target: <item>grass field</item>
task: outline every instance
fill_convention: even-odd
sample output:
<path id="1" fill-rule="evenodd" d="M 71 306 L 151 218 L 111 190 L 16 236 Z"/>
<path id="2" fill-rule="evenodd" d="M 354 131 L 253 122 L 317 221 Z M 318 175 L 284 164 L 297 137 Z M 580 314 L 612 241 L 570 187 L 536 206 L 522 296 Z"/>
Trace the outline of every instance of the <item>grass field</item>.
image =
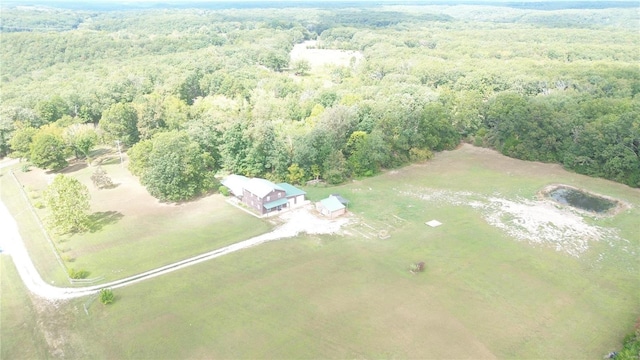
<path id="1" fill-rule="evenodd" d="M 219 195 L 204 197 L 195 201 L 181 204 L 164 204 L 151 197 L 130 173 L 116 162 L 102 165 L 117 186 L 112 189 L 97 190 L 92 184 L 90 179 L 93 169 L 81 165 L 66 174 L 78 179 L 90 189 L 93 223 L 92 231 L 70 236 L 50 233 L 62 258 L 66 261 L 66 266 L 78 270 L 83 269 L 89 271 L 91 278 L 103 278 L 102 282 L 123 278 L 237 242 L 268 231 L 273 226 L 267 222 L 249 215 L 226 203 L 224 198 Z M 28 233 L 28 247 L 36 257 L 39 271 L 45 280 L 64 284 L 64 273 L 56 262 L 52 261 L 51 248 L 40 231 L 31 212 L 24 208 L 25 200 L 19 193 L 16 182 L 7 174 L 0 179 L 3 188 L 2 197 L 14 213 L 24 213 L 17 219 L 20 224 L 25 219 L 29 224 L 23 227 Z M 27 191 L 32 203 L 42 202 L 41 193 L 52 176 L 37 168 L 25 173 L 15 170 L 16 177 Z M 47 213 L 46 209 L 36 209 L 40 218 L 46 220 Z"/>
<path id="2" fill-rule="evenodd" d="M 466 146 L 456 151 L 439 153 L 434 160 L 332 188 L 308 188 L 309 197 L 316 200 L 336 191 L 351 200 L 352 222 L 344 231 L 352 235 L 304 236 L 264 244 L 116 291 L 117 301 L 108 307 L 86 298 L 60 304 L 48 316 L 46 326 L 58 329 L 57 335 L 46 339 L 50 354 L 57 350 L 57 357 L 112 358 L 576 358 L 599 358 L 616 349 L 640 313 L 639 233 L 640 191 L 615 183 L 568 173 L 557 166 L 513 160 L 488 150 Z M 484 209 L 453 202 L 422 198 L 415 195 L 439 191 L 468 192 L 473 200 L 496 196 L 513 200 L 534 200 L 538 191 L 552 183 L 572 185 L 625 201 L 632 207 L 613 217 L 584 217 L 585 224 L 613 230 L 617 236 L 589 242 L 589 248 L 576 257 L 550 247 L 517 239 L 487 221 Z M 38 334 L 15 340 L 5 321 L 5 309 L 24 308 L 26 329 L 45 316 L 28 317 L 29 310 L 18 300 L 27 298 L 22 287 L 11 285 L 15 296 L 4 296 L 5 283 L 18 282 L 12 271 L 3 271 L 3 324 L 0 335 L 11 344 L 41 341 Z M 2 347 L 2 358 L 30 357 L 23 346 Z M 425 261 L 426 272 L 414 275 L 408 271 L 410 263 Z M 391 237 L 382 241 L 369 227 L 388 230 Z M 436 228 L 427 227 L 424 222 L 436 218 L 444 224 Z M 88 317 L 81 306 L 89 303 Z M 55 342 L 56 336 L 69 340 Z"/>

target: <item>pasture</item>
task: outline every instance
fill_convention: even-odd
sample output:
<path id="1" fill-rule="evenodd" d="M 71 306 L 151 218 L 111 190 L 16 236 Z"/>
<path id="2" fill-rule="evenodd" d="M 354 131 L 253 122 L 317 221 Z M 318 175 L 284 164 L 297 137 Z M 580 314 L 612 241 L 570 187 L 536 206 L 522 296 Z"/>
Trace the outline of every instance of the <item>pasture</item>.
<path id="1" fill-rule="evenodd" d="M 249 215 L 227 203 L 221 195 L 206 196 L 191 202 L 178 204 L 161 203 L 150 195 L 126 169 L 127 161 L 121 166 L 116 154 L 107 153 L 102 166 L 112 179 L 116 187 L 98 190 L 89 179 L 96 167 L 89 168 L 83 163 L 79 163 L 65 170 L 66 175 L 77 178 L 90 189 L 92 219 L 90 231 L 73 235 L 59 235 L 49 232 L 62 259 L 68 268 L 87 270 L 90 278 L 99 278 L 102 283 L 130 276 L 234 243 L 268 231 L 273 225 Z M 14 214 L 19 214 L 17 219 L 29 236 L 25 236 L 28 248 L 34 255 L 39 271 L 45 280 L 69 286 L 64 273 L 52 255 L 51 247 L 44 237 L 11 175 L 7 173 L 0 180 L 7 191 L 2 192 L 3 199 Z M 42 192 L 54 175 L 37 168 L 25 173 L 15 168 L 15 176 L 26 191 L 26 195 L 33 204 L 44 203 Z M 47 209 L 36 209 L 38 216 L 46 222 Z"/>
<path id="2" fill-rule="evenodd" d="M 323 236 L 305 235 L 261 245 L 115 291 L 118 299 L 109 307 L 87 298 L 57 304 L 55 313 L 46 314 L 47 326 L 57 330 L 48 332 L 47 351 L 60 357 L 127 358 L 599 358 L 617 348 L 639 314 L 640 305 L 639 236 L 640 191 L 616 183 L 566 172 L 558 166 L 514 160 L 492 151 L 464 145 L 456 150 L 437 154 L 433 160 L 336 187 L 306 188 L 312 201 L 337 192 L 350 200 L 351 220 L 340 235 Z M 625 201 L 630 207 L 613 217 L 584 216 L 540 201 L 536 196 L 543 187 L 559 182 Z M 3 295 L 2 317 L 25 296 L 16 284 L 11 299 Z M 24 338 L 25 346 L 2 347 L 2 358 L 24 357 L 28 339 Z M 564 239 L 551 229 L 566 223 L 580 225 Z M 539 207 L 558 216 L 550 220 L 534 222 Z M 411 263 L 425 261 L 426 271 L 414 275 L 408 271 Z M 2 283 L 19 281 L 11 271 L 2 271 Z M 435 218 L 444 224 L 434 229 L 423 224 Z M 526 232 L 530 224 L 538 225 L 539 237 Z M 175 219 L 177 230 L 166 238 L 178 237 L 182 219 Z M 383 240 L 374 235 L 385 228 L 391 237 Z M 182 225 L 184 232 L 195 231 L 198 224 Z M 104 226 L 107 235 L 121 223 Z M 12 337 L 5 326 L 0 335 Z M 34 324 L 38 319 L 27 318 L 23 321 Z M 81 309 L 88 303 L 89 316 Z M 40 300 L 32 299 L 37 306 L 44 306 Z"/>

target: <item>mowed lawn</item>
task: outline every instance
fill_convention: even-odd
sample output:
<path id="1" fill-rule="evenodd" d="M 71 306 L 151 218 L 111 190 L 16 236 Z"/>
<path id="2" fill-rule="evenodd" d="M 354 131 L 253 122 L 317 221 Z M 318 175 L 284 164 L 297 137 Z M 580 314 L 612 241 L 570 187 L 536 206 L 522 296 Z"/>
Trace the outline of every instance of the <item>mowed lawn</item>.
<path id="1" fill-rule="evenodd" d="M 162 203 L 152 197 L 148 193 L 128 171 L 116 161 L 108 161 L 103 167 L 114 182 L 116 188 L 97 190 L 89 179 L 95 168 L 88 168 L 83 164 L 73 165 L 65 175 L 75 177 L 90 189 L 92 226 L 90 231 L 73 235 L 59 235 L 49 232 L 66 267 L 90 272 L 89 278 L 102 278 L 101 283 L 130 276 L 256 236 L 270 230 L 273 225 L 266 221 L 250 215 L 227 203 L 222 195 L 207 196 L 193 201 L 177 204 Z M 10 209 L 19 222 L 26 221 L 21 228 L 29 249 L 33 253 L 41 275 L 46 280 L 64 284 L 64 274 L 52 253 L 51 245 L 46 241 L 12 178 L 7 174 L 0 179 L 6 190 L 2 192 L 3 200 L 11 204 Z M 15 168 L 15 175 L 25 189 L 32 204 L 43 203 L 42 191 L 54 175 L 35 169 L 25 173 Z M 36 210 L 40 218 L 46 222 L 47 212 L 46 208 Z"/>
<path id="2" fill-rule="evenodd" d="M 554 165 L 517 161 L 487 150 L 465 146 L 457 150 L 438 154 L 434 160 L 332 188 L 306 188 L 311 199 L 319 199 L 330 193 L 339 193 L 351 200 L 352 222 L 345 230 L 352 235 L 318 236 L 305 235 L 264 244 L 128 287 L 116 290 L 117 301 L 108 307 L 85 298 L 58 305 L 57 327 L 69 341 L 57 344 L 58 351 L 75 356 L 98 358 L 557 358 L 599 358 L 618 348 L 625 334 L 631 331 L 640 310 L 640 272 L 638 266 L 640 236 L 637 231 L 640 214 L 640 191 L 619 184 L 569 173 Z M 477 208 L 427 201 L 406 194 L 432 190 L 464 191 L 513 199 L 534 199 L 539 190 L 552 183 L 572 185 L 626 201 L 633 207 L 611 218 L 588 218 L 588 223 L 617 230 L 623 241 L 593 243 L 578 259 L 550 248 L 516 240 L 501 230 L 488 224 Z M 384 240 L 370 234 L 367 226 L 389 230 L 390 237 Z M 426 262 L 425 273 L 410 274 L 409 265 L 418 261 Z M 436 228 L 427 227 L 424 222 L 436 218 L 444 224 Z M 89 316 L 81 307 L 89 302 Z M 2 281 L 16 281 L 3 274 Z"/>

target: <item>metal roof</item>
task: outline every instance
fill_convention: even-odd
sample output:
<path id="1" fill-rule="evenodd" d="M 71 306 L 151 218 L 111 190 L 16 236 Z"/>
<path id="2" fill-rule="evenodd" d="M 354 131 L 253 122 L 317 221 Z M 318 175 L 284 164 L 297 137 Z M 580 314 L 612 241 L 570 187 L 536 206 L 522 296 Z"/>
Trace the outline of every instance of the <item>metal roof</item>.
<path id="1" fill-rule="evenodd" d="M 288 202 L 287 198 L 282 198 L 280 199 L 266 203 L 262 206 L 268 210 L 270 210 L 278 206 L 286 204 Z"/>
<path id="2" fill-rule="evenodd" d="M 338 199 L 342 204 L 346 206 L 347 205 L 349 204 L 349 200 L 348 200 L 340 195 L 338 194 L 331 194 L 330 197 L 334 197 Z"/>
<path id="3" fill-rule="evenodd" d="M 324 208 L 325 207 L 328 211 L 332 212 L 340 210 L 345 208 L 345 206 L 335 197 L 331 196 L 329 197 L 324 199 L 320 201 L 320 202 Z"/>
<path id="4" fill-rule="evenodd" d="M 244 184 L 249 180 L 247 177 L 240 175 L 232 174 L 227 177 L 220 182 L 229 189 L 235 196 L 242 196 L 243 192 Z"/>
<path id="5" fill-rule="evenodd" d="M 287 197 L 291 197 L 295 196 L 304 195 L 306 194 L 306 192 L 287 183 L 280 183 L 276 185 L 278 186 L 285 190 L 286 194 Z"/>
<path id="6" fill-rule="evenodd" d="M 284 191 L 284 189 L 268 180 L 260 178 L 252 178 L 247 181 L 243 184 L 244 189 L 257 196 L 260 198 L 264 198 L 266 196 L 271 192 L 275 190 L 280 190 Z"/>

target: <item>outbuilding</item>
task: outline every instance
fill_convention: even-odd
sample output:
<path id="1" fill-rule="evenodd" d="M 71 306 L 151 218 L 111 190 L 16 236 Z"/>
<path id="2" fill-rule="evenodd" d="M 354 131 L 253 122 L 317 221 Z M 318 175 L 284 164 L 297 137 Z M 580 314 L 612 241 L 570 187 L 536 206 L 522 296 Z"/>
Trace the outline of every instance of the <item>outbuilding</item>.
<path id="1" fill-rule="evenodd" d="M 333 196 L 329 196 L 329 197 L 322 200 L 316 204 L 316 209 L 322 214 L 327 217 L 334 218 L 342 215 L 346 213 L 346 207 L 342 204 L 338 198 Z"/>

